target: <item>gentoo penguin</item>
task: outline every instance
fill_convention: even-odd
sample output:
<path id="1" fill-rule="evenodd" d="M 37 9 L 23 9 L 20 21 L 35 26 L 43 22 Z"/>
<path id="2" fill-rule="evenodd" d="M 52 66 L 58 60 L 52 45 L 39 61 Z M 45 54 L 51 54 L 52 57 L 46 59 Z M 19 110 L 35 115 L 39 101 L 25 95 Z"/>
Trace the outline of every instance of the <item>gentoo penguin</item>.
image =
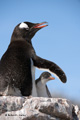
<path id="1" fill-rule="evenodd" d="M 46 84 L 48 81 L 56 79 L 54 77 L 53 78 L 49 72 L 43 72 L 40 76 L 35 82 L 36 82 L 37 93 L 38 97 L 52 97 L 50 93 Z"/>
<path id="2" fill-rule="evenodd" d="M 31 95 L 33 96 L 37 96 L 37 93 L 35 85 L 35 67 L 48 70 L 54 74 L 56 74 L 59 79 L 64 83 L 66 82 L 66 76 L 65 74 L 59 66 L 52 62 L 47 60 L 43 59 L 36 55 L 35 51 L 32 45 L 31 39 L 32 39 L 36 32 L 42 28 L 47 26 L 47 23 L 45 22 L 39 23 L 23 22 L 19 24 L 15 27 L 15 28 L 13 32 L 11 37 L 11 41 L 9 45 L 7 50 L 2 57 L 0 63 L 0 95 L 20 95 L 27 96 Z"/>

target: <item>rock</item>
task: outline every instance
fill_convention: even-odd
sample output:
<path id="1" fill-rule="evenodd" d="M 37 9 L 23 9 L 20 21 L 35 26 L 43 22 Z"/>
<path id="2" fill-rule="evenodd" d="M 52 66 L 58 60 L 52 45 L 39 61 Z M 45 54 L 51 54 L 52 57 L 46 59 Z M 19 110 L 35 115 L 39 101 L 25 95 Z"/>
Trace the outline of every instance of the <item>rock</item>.
<path id="1" fill-rule="evenodd" d="M 71 102 L 65 99 L 59 98 L 50 98 L 34 97 L 15 97 L 7 96 L 4 96 L 0 97 L 0 120 L 80 120 L 80 112 L 78 106 L 74 106 Z"/>

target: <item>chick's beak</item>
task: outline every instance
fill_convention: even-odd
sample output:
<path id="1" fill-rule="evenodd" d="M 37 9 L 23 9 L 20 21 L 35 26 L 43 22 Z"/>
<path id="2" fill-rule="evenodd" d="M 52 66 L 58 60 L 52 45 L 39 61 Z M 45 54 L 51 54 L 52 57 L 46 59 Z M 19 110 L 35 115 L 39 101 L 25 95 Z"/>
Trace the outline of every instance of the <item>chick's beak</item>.
<path id="1" fill-rule="evenodd" d="M 51 76 L 47 79 L 52 80 L 56 79 L 55 78 Z"/>

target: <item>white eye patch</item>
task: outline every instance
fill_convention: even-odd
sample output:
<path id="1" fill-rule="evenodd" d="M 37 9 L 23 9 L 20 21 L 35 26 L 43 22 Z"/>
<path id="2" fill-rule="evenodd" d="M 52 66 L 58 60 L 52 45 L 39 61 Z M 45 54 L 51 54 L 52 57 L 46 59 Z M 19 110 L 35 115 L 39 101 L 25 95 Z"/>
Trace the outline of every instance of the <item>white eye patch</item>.
<path id="1" fill-rule="evenodd" d="M 22 22 L 19 26 L 20 29 L 26 28 L 24 29 L 29 29 L 28 25 L 26 23 Z"/>

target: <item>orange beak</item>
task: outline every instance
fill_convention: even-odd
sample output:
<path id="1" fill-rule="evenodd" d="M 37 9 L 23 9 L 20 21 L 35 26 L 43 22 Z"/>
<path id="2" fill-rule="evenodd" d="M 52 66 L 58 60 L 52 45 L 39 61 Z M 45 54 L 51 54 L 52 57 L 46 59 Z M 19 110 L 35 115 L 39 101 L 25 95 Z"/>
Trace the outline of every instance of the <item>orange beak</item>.
<path id="1" fill-rule="evenodd" d="M 49 25 L 48 24 L 47 22 L 43 22 L 41 23 L 36 24 L 33 28 L 43 28 Z M 43 25 L 44 24 L 46 25 Z"/>
<path id="2" fill-rule="evenodd" d="M 56 79 L 55 78 L 51 76 L 47 79 L 52 80 Z"/>

